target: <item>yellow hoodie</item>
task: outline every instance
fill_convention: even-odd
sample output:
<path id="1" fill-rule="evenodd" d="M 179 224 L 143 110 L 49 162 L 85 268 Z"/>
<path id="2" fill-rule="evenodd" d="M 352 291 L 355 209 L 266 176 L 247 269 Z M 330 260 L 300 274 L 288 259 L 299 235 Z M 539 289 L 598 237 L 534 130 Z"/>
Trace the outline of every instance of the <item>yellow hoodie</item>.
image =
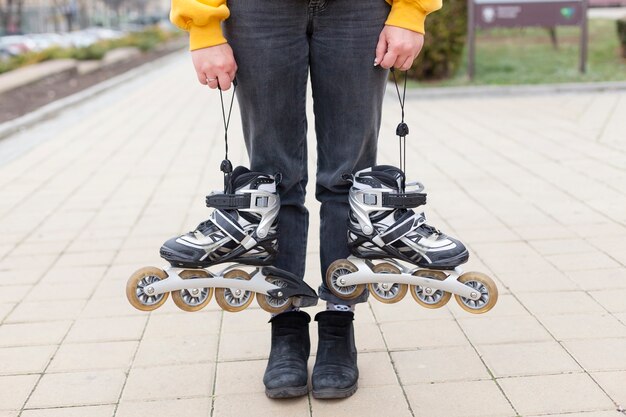
<path id="1" fill-rule="evenodd" d="M 190 49 L 194 50 L 221 44 L 226 42 L 221 29 L 221 22 L 229 17 L 229 11 L 226 4 L 226 0 L 171 0 L 170 20 L 178 27 L 190 33 Z M 386 24 L 424 33 L 424 24 L 426 15 L 442 7 L 442 0 L 385 0 L 392 6 Z"/>

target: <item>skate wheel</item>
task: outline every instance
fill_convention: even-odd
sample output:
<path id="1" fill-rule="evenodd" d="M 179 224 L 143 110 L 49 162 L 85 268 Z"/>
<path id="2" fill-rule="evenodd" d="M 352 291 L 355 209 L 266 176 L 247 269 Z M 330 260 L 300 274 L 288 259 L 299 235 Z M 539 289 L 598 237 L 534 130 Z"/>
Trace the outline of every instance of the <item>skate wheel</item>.
<path id="1" fill-rule="evenodd" d="M 411 285 L 411 294 L 416 302 L 425 308 L 434 309 L 441 308 L 447 304 L 451 297 L 451 293 L 439 289 L 427 288 L 417 285 Z M 425 270 L 418 270 L 413 273 L 413 275 L 442 281 L 446 279 L 447 275 L 443 271 Z"/>
<path id="2" fill-rule="evenodd" d="M 480 293 L 480 299 L 474 300 L 460 296 L 455 294 L 455 298 L 460 307 L 469 313 L 478 314 L 484 313 L 492 309 L 496 304 L 498 297 L 498 290 L 494 281 L 488 276 L 479 272 L 468 272 L 461 275 L 458 279 L 458 281 L 470 287 Z"/>
<path id="3" fill-rule="evenodd" d="M 282 312 L 288 309 L 292 305 L 292 301 L 290 297 L 284 298 L 277 298 L 270 295 L 264 294 L 257 294 L 257 302 L 260 307 L 264 310 L 272 314 L 277 314 Z M 278 278 L 269 276 L 265 279 L 272 284 L 282 288 L 288 285 L 283 281 Z"/>
<path id="4" fill-rule="evenodd" d="M 199 311 L 209 303 L 213 294 L 213 288 L 194 288 L 192 289 L 183 289 L 172 292 L 172 298 L 177 307 L 184 311 L 191 312 Z M 184 270 L 178 275 L 183 279 L 208 278 L 213 276 L 205 270 L 199 269 L 201 270 Z"/>
<path id="5" fill-rule="evenodd" d="M 126 287 L 126 296 L 131 305 L 137 309 L 143 311 L 152 311 L 163 305 L 169 296 L 169 292 L 156 295 L 149 295 L 144 292 L 144 288 L 154 283 L 167 278 L 167 274 L 161 269 L 154 267 L 145 267 L 138 270 L 128 279 Z"/>
<path id="6" fill-rule="evenodd" d="M 246 290 L 225 288 L 216 288 L 215 293 L 215 298 L 220 307 L 224 310 L 230 312 L 238 312 L 244 310 L 251 304 L 254 298 L 254 292 Z M 235 269 L 228 272 L 224 275 L 224 279 L 229 279 L 250 280 L 251 278 L 249 274 L 242 270 Z"/>
<path id="7" fill-rule="evenodd" d="M 372 296 L 380 302 L 389 304 L 396 303 L 403 299 L 408 290 L 408 286 L 406 284 L 394 283 L 369 283 L 368 288 Z M 375 273 L 381 273 L 400 274 L 401 271 L 393 265 L 388 263 L 381 263 L 374 266 L 373 271 Z"/>
<path id="8" fill-rule="evenodd" d="M 362 294 L 366 287 L 364 284 L 353 285 L 349 286 L 340 286 L 337 280 L 341 280 L 341 276 L 359 271 L 357 267 L 346 259 L 339 259 L 332 263 L 327 270 L 325 278 L 326 285 L 335 296 L 345 300 L 351 300 L 356 298 Z"/>

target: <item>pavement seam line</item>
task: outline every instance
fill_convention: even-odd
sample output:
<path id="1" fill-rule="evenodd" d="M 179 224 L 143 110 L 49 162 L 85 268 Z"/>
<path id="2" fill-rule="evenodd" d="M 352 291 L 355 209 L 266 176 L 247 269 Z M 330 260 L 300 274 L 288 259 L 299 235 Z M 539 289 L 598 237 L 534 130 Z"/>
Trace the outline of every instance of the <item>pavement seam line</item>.
<path id="1" fill-rule="evenodd" d="M 371 301 L 367 301 L 367 307 L 369 308 L 382 339 L 385 347 L 385 351 L 392 367 L 397 382 L 401 390 L 407 407 L 412 417 L 415 417 L 415 413 L 410 402 L 403 383 L 402 382 L 398 372 L 397 367 L 389 349 L 388 344 L 380 323 L 376 315 L 374 310 L 371 305 Z"/>

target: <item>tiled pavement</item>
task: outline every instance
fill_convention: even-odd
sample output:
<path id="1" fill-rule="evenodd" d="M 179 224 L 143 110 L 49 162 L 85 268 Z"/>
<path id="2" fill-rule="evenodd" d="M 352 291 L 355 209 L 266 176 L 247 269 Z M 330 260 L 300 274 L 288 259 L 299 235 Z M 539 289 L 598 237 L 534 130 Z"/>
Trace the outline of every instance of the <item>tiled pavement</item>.
<path id="1" fill-rule="evenodd" d="M 433 224 L 461 238 L 473 250 L 469 268 L 483 271 L 496 278 L 502 296 L 496 308 L 484 316 L 471 316 L 452 303 L 440 310 L 425 310 L 408 298 L 392 306 L 373 301 L 357 308 L 356 328 L 361 376 L 358 394 L 344 401 L 318 401 L 308 397 L 290 401 L 270 401 L 264 397 L 261 379 L 269 343 L 267 315 L 256 306 L 236 315 L 221 312 L 214 302 L 200 313 L 182 313 L 170 302 L 152 314 L 134 311 L 124 299 L 126 277 L 141 265 L 161 265 L 157 250 L 164 239 L 190 229 L 207 216 L 202 197 L 221 183 L 218 166 L 223 154 L 217 95 L 197 86 L 188 59 L 180 57 L 161 63 L 162 67 L 0 143 L 0 417 L 277 416 L 405 416 L 444 417 L 519 416 L 620 417 L 619 405 L 626 405 L 626 93 L 606 93 L 509 98 L 415 100 L 408 103 L 410 178 L 422 180 L 430 190 L 427 214 Z M 391 94 L 387 100 L 381 138 L 380 162 L 397 163 L 397 143 L 393 136 L 399 106 Z M 308 283 L 317 285 L 317 226 L 314 222 L 310 235 Z M 241 164 L 246 160 L 237 119 L 231 135 L 232 160 Z M 311 195 L 308 204 L 313 213 L 319 208 Z"/>

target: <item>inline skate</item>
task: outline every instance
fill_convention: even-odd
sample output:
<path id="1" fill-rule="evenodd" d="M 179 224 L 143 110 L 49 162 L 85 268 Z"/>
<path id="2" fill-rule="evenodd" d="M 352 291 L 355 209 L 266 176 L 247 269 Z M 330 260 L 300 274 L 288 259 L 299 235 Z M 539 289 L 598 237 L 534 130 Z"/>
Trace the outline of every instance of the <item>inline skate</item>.
<path id="1" fill-rule="evenodd" d="M 497 287 L 491 278 L 479 272 L 463 272 L 459 266 L 469 259 L 468 251 L 462 243 L 427 224 L 423 213 L 417 213 L 413 209 L 426 204 L 426 196 L 420 183 L 405 184 L 405 173 L 396 167 L 383 165 L 362 170 L 345 178 L 353 183 L 349 192 L 350 214 L 348 226 L 348 244 L 352 257 L 337 260 L 329 266 L 325 278 L 326 285 L 336 296 L 347 300 L 357 298 L 365 289 L 366 285 L 374 298 L 385 303 L 399 302 L 409 290 L 417 303 L 427 308 L 440 308 L 448 302 L 453 294 L 460 307 L 469 312 L 477 314 L 487 312 L 496 304 L 498 295 Z"/>
<path id="2" fill-rule="evenodd" d="M 129 278 L 126 289 L 127 299 L 138 310 L 150 311 L 160 307 L 167 299 L 170 292 L 176 305 L 184 311 L 198 311 L 209 303 L 214 291 L 216 300 L 221 308 L 230 312 L 242 311 L 252 303 L 256 292 L 259 306 L 274 315 L 294 305 L 299 307 L 317 304 L 317 296 L 314 290 L 291 273 L 269 266 L 277 253 L 277 217 L 280 206 L 279 197 L 276 191 L 276 177 L 250 170 L 238 166 L 232 173 L 227 174 L 225 193 L 213 193 L 206 197 L 207 206 L 215 208 L 209 219 L 199 224 L 195 230 L 165 242 L 160 249 L 160 254 L 171 266 L 167 268 L 145 267 L 138 270 Z M 231 264 L 215 273 L 206 268 L 224 263 Z"/>

